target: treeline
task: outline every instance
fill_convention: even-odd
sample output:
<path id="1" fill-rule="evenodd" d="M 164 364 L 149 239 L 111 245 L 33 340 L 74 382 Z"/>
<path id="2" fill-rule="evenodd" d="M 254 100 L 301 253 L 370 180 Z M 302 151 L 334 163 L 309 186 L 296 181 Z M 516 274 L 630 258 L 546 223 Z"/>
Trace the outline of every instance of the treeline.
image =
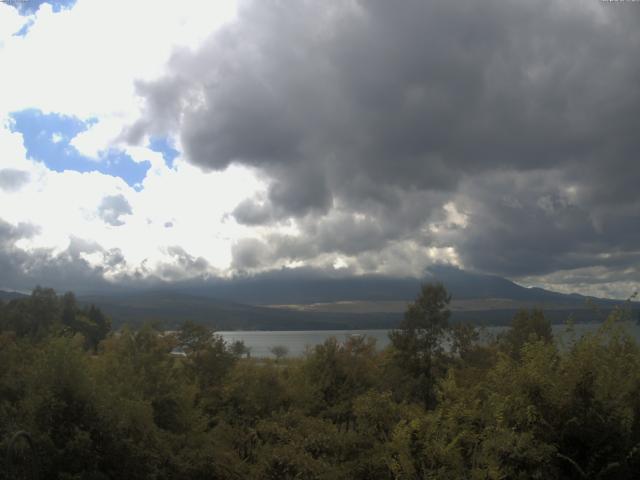
<path id="1" fill-rule="evenodd" d="M 12 299 L 6 304 L 0 300 L 0 331 L 13 333 L 18 337 L 37 341 L 52 336 L 72 336 L 76 334 L 82 335 L 85 347 L 96 350 L 98 345 L 111 331 L 111 320 L 95 305 L 80 307 L 73 292 L 68 292 L 59 297 L 53 289 L 37 286 L 29 297 Z"/>
<path id="2" fill-rule="evenodd" d="M 243 344 L 229 345 L 207 327 L 187 323 L 173 336 L 151 326 L 108 332 L 109 320 L 96 308 L 78 308 L 70 294 L 59 297 L 49 290 L 37 288 L 31 297 L 0 305 L 0 438 L 1 478 L 15 478 L 30 459 L 7 451 L 12 433 L 21 430 L 31 433 L 39 478 L 54 479 L 412 479 L 442 478 L 501 479 L 527 479 L 640 478 L 640 348 L 622 327 L 623 310 L 616 311 L 598 331 L 557 345 L 542 311 L 520 311 L 508 332 L 493 340 L 480 342 L 474 327 L 449 324 L 449 296 L 442 285 L 425 285 L 414 303 L 409 306 L 400 328 L 391 334 L 391 346 L 380 353 L 370 338 L 354 337 L 343 343 L 330 339 L 300 359 L 250 359 Z"/>

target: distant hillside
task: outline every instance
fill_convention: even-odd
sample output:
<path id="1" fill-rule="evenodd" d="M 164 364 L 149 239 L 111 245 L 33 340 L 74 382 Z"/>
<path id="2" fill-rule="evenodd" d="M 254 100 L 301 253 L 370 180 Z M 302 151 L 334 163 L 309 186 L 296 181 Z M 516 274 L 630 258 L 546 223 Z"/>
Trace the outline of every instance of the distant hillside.
<path id="1" fill-rule="evenodd" d="M 187 320 L 210 325 L 219 330 L 315 330 L 338 329 L 389 328 L 395 326 L 400 319 L 400 315 L 391 313 L 376 313 L 372 314 L 350 313 L 301 312 L 254 306 L 227 301 L 167 291 L 148 291 L 121 295 L 96 295 L 79 297 L 79 301 L 84 304 L 95 304 L 112 318 L 116 327 L 125 324 L 139 324 L 145 321 L 157 321 L 168 328 L 175 327 Z"/>
<path id="2" fill-rule="evenodd" d="M 550 320 L 556 323 L 565 321 L 570 317 L 579 322 L 601 321 L 620 301 L 592 298 L 574 294 L 568 295 L 537 288 L 526 288 L 501 277 L 469 272 L 450 267 L 432 267 L 422 279 L 373 276 L 336 277 L 303 269 L 293 269 L 229 279 L 215 279 L 199 284 L 170 284 L 151 290 L 136 290 L 77 296 L 81 304 L 96 304 L 112 318 L 116 327 L 126 323 L 139 324 L 145 321 L 157 321 L 170 329 L 187 320 L 208 324 L 219 330 L 306 330 L 392 328 L 398 325 L 408 304 L 417 296 L 422 282 L 441 281 L 452 295 L 452 322 L 462 321 L 488 325 L 508 325 L 518 309 L 543 308 Z M 8 300 L 25 296 L 15 292 L 0 292 L 0 299 Z M 638 318 L 639 304 L 633 303 L 633 318 Z"/>
<path id="3" fill-rule="evenodd" d="M 447 266 L 432 266 L 421 279 L 407 277 L 403 278 L 378 275 L 367 275 L 344 277 L 338 277 L 311 271 L 306 269 L 286 269 L 264 273 L 249 277 L 237 277 L 230 279 L 215 279 L 199 285 L 172 285 L 167 287 L 167 291 L 179 291 L 186 294 L 229 300 L 245 304 L 260 305 L 308 304 L 350 301 L 412 301 L 418 294 L 421 282 L 441 281 L 455 300 L 474 299 L 497 299 L 554 304 L 585 304 L 588 297 L 576 294 L 567 295 L 538 288 L 526 288 L 502 277 L 470 272 Z M 601 303 L 611 305 L 617 303 L 608 300 L 594 299 Z"/>
<path id="4" fill-rule="evenodd" d="M 164 291 L 153 291 L 121 296 L 102 296 L 80 297 L 80 302 L 86 304 L 92 303 L 98 306 L 112 318 L 116 328 L 125 324 L 138 325 L 146 321 L 157 321 L 166 328 L 174 328 L 187 320 L 209 325 L 218 330 L 326 330 L 396 328 L 402 318 L 404 310 L 400 303 L 397 307 L 376 310 L 376 302 L 369 303 L 367 309 L 361 309 L 357 302 L 352 305 L 350 310 L 335 304 L 313 305 L 306 308 L 290 305 L 279 308 L 260 307 Z M 495 305 L 489 298 L 486 305 L 478 298 L 475 309 L 459 309 L 453 303 L 451 321 L 456 322 L 467 322 L 479 325 L 508 325 L 519 308 L 532 308 L 529 304 L 519 304 Z M 596 322 L 604 320 L 611 310 L 610 305 L 594 309 L 582 305 L 551 306 L 544 308 L 547 318 L 554 323 L 562 323 L 572 318 L 577 322 Z M 638 315 L 637 309 L 633 314 L 635 319 Z"/>
<path id="5" fill-rule="evenodd" d="M 4 291 L 0 290 L 0 300 L 5 301 L 9 301 L 15 299 L 23 298 L 27 296 L 27 295 L 18 292 L 14 292 Z"/>
<path id="6" fill-rule="evenodd" d="M 408 300 L 415 298 L 421 282 L 415 278 L 399 278 L 370 275 L 351 277 L 340 277 L 325 275 L 305 269 L 284 269 L 279 271 L 268 272 L 251 276 L 228 279 L 214 279 L 200 285 L 169 285 L 166 290 L 179 289 L 180 292 L 215 298 L 224 299 L 247 304 L 258 305 L 287 304 L 303 304 L 349 300 Z"/>
<path id="7" fill-rule="evenodd" d="M 439 281 L 443 283 L 455 299 L 477 299 L 498 298 L 522 301 L 532 301 L 554 303 L 574 303 L 579 302 L 584 303 L 588 297 L 577 294 L 564 294 L 539 288 L 529 288 L 521 286 L 510 280 L 497 276 L 465 271 L 454 267 L 444 266 L 432 266 L 425 277 L 425 281 Z"/>

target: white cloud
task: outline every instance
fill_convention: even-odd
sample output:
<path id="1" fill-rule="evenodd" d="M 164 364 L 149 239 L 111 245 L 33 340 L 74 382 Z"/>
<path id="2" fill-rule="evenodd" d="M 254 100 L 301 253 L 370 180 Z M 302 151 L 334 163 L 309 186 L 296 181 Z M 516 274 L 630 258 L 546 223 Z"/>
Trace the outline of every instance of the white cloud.
<path id="1" fill-rule="evenodd" d="M 0 2 L 0 49 L 3 47 L 7 40 L 14 34 L 19 31 L 24 24 L 28 22 L 27 18 L 21 16 L 15 8 L 4 2 Z"/>
<path id="2" fill-rule="evenodd" d="M 230 246 L 239 236 L 247 235 L 247 228 L 240 226 L 227 214 L 241 201 L 266 188 L 253 172 L 245 168 L 231 167 L 226 171 L 207 174 L 177 158 L 172 169 L 168 168 L 161 154 L 146 148 L 117 144 L 116 139 L 124 126 L 138 115 L 138 100 L 135 94 L 135 81 L 160 75 L 174 48 L 194 48 L 214 30 L 235 15 L 235 1 L 202 2 L 197 0 L 174 2 L 106 0 L 79 0 L 73 8 L 56 13 L 46 3 L 31 17 L 20 17 L 14 9 L 0 2 L 0 66 L 3 87 L 0 91 L 0 167 L 28 172 L 30 181 L 19 189 L 0 190 L 0 218 L 15 225 L 26 221 L 40 227 L 38 234 L 19 241 L 23 249 L 50 248 L 55 252 L 64 251 L 75 238 L 96 241 L 105 251 L 120 248 L 130 269 L 145 267 L 149 272 L 172 262 L 172 246 L 179 245 L 190 255 L 204 258 L 215 271 L 224 271 L 230 264 Z M 71 144 L 85 156 L 100 162 L 107 149 L 115 147 L 122 149 L 136 162 L 151 161 L 151 167 L 138 192 L 119 178 L 99 173 L 55 172 L 27 158 L 21 134 L 11 132 L 8 113 L 27 108 L 96 120 L 89 129 L 72 139 Z M 117 222 L 104 222 L 98 210 L 107 196 L 122 198 L 131 206 L 131 214 L 120 216 Z M 22 37 L 12 36 L 28 20 L 34 21 L 28 33 Z M 97 251 L 84 254 L 91 264 L 98 264 L 103 253 Z M 63 140 L 60 134 L 52 134 L 52 142 Z"/>
<path id="3" fill-rule="evenodd" d="M 20 25 L 12 8 L 0 4 L 0 25 L 4 47 L 0 52 L 0 63 L 3 73 L 3 88 L 0 94 L 0 104 L 6 112 L 31 107 L 85 118 L 92 117 L 123 118 L 134 115 L 137 110 L 137 101 L 134 94 L 134 80 L 159 76 L 174 48 L 194 46 L 204 39 L 208 33 L 233 17 L 236 5 L 231 1 L 204 2 L 193 0 L 174 2 L 107 0 L 78 0 L 74 8 L 54 13 L 49 4 L 44 3 L 33 17 L 34 23 L 27 35 L 20 37 L 10 36 Z"/>
<path id="4" fill-rule="evenodd" d="M 116 118 L 102 118 L 97 122 L 84 131 L 75 136 L 69 143 L 83 155 L 95 160 L 99 160 L 101 152 L 106 151 L 114 142 L 121 130 L 122 126 L 121 122 Z"/>
<path id="5" fill-rule="evenodd" d="M 177 158 L 174 169 L 166 167 L 159 154 L 142 149 L 132 151 L 128 153 L 152 160 L 153 166 L 139 191 L 134 190 L 121 179 L 96 172 L 82 173 L 72 171 L 54 172 L 39 164 L 26 159 L 24 148 L 14 144 L 19 134 L 11 134 L 6 131 L 0 132 L 0 140 L 10 139 L 16 148 L 12 166 L 32 173 L 32 181 L 18 191 L 13 192 L 0 190 L 0 218 L 13 224 L 27 221 L 41 227 L 39 234 L 22 241 L 20 247 L 30 249 L 45 247 L 60 252 L 67 248 L 72 237 L 94 240 L 106 249 L 119 248 L 130 265 L 134 267 L 145 261 L 152 270 L 167 260 L 166 248 L 176 245 L 182 246 L 189 254 L 204 257 L 215 269 L 224 270 L 230 265 L 230 246 L 235 239 L 248 233 L 247 227 L 240 226 L 227 214 L 242 200 L 265 188 L 252 172 L 245 168 L 231 167 L 226 171 L 205 174 L 195 167 Z M 131 207 L 131 214 L 120 217 L 118 223 L 104 223 L 99 210 L 106 196 L 122 196 Z M 165 223 L 173 222 L 173 228 L 167 229 Z"/>
<path id="6" fill-rule="evenodd" d="M 19 168 L 28 167 L 30 166 L 23 161 L 26 157 L 26 152 L 23 145 L 22 135 L 18 133 L 13 132 L 9 129 L 10 124 L 9 120 L 0 116 L 0 166 L 3 168 Z"/>
<path id="7" fill-rule="evenodd" d="M 79 0 L 72 9 L 54 13 L 46 3 L 31 18 L 33 25 L 25 37 L 2 36 L 6 46 L 0 50 L 0 67 L 5 87 L 0 92 L 0 118 L 6 118 L 9 112 L 30 108 L 93 120 L 91 126 L 69 142 L 81 153 L 99 163 L 110 148 L 120 148 L 136 162 L 151 161 L 151 167 L 142 183 L 134 190 L 121 179 L 98 173 L 52 172 L 41 164 L 27 160 L 20 134 L 8 132 L 8 123 L 0 133 L 0 151 L 4 157 L 10 151 L 11 167 L 31 172 L 31 182 L 16 191 L 0 192 L 0 217 L 14 224 L 27 221 L 40 227 L 39 234 L 21 241 L 20 246 L 27 249 L 45 247 L 61 253 L 77 238 L 97 242 L 105 251 L 84 252 L 83 257 L 92 265 L 104 264 L 106 252 L 119 248 L 126 261 L 126 268 L 120 263 L 107 272 L 107 277 L 135 270 L 156 273 L 177 262 L 174 246 L 180 246 L 188 255 L 206 260 L 213 273 L 228 273 L 232 262 L 231 247 L 243 238 L 258 238 L 268 243 L 273 232 L 302 239 L 296 220 L 285 220 L 277 226 L 247 226 L 238 224 L 230 213 L 243 199 L 267 198 L 268 184 L 249 168 L 232 166 L 225 171 L 205 173 L 178 156 L 170 169 L 161 154 L 144 147 L 123 145 L 118 139 L 123 128 L 139 115 L 140 104 L 135 92 L 136 81 L 156 78 L 163 73 L 175 48 L 196 49 L 214 29 L 233 18 L 236 6 L 234 1 L 203 2 L 196 0 L 177 2 L 106 0 Z M 374 252 L 350 256 L 324 252 L 303 260 L 309 266 L 347 268 L 355 272 L 374 271 L 381 273 L 417 273 L 439 256 L 456 257 L 447 251 L 433 252 L 409 240 L 402 240 Z M 131 212 L 117 217 L 116 221 L 106 222 L 100 213 L 105 197 L 122 198 L 130 207 Z M 465 218 L 452 203 L 446 210 L 448 222 L 464 224 Z M 12 8 L 12 26 L 6 31 L 19 29 L 26 20 L 15 16 Z M 284 265 L 297 265 L 300 260 L 283 258 Z M 261 270 L 275 266 L 268 261 Z M 63 139 L 54 134 L 53 141 Z"/>

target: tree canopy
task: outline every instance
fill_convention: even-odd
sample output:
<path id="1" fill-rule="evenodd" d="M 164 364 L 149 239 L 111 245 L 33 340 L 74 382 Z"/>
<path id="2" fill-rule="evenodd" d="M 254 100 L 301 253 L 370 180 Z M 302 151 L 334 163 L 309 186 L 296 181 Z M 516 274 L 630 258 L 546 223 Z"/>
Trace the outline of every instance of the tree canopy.
<path id="1" fill-rule="evenodd" d="M 640 346 L 625 328 L 623 311 L 617 311 L 592 333 L 571 337 L 559 347 L 542 311 L 518 312 L 511 328 L 497 338 L 480 340 L 473 326 L 448 325 L 449 296 L 442 285 L 424 285 L 398 329 L 391 333 L 391 346 L 381 350 L 367 337 L 353 336 L 341 342 L 333 337 L 300 357 L 250 358 L 242 345 L 229 345 L 210 328 L 186 322 L 177 332 L 166 332 L 149 323 L 137 329 L 107 330 L 109 320 L 93 306 L 78 306 L 72 293 L 59 297 L 49 289 L 37 289 L 29 298 L 0 304 L 0 479 L 13 478 L 23 465 L 6 453 L 16 432 L 28 431 L 36 454 L 39 479 L 300 479 L 317 480 L 458 478 L 631 479 L 640 478 Z"/>

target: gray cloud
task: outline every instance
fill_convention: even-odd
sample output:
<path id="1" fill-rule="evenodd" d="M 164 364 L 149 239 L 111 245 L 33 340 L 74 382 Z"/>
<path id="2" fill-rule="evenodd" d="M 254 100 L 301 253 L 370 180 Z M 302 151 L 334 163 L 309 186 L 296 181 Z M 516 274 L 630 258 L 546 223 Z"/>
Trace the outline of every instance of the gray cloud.
<path id="1" fill-rule="evenodd" d="M 471 263 L 479 269 L 511 276 L 527 274 L 545 273 L 560 268 L 568 268 L 579 263 L 577 259 L 582 254 L 602 248 L 605 238 L 598 234 L 588 210 L 564 194 L 557 186 L 558 173 L 507 173 L 493 174 L 465 182 L 465 192 L 458 197 L 458 202 L 469 214 L 467 228 L 453 232 L 441 240 L 457 244 L 465 263 Z"/>
<path id="2" fill-rule="evenodd" d="M 191 255 L 180 246 L 171 246 L 167 248 L 167 252 L 174 262 L 170 263 L 164 263 L 154 274 L 165 280 L 169 281 L 192 277 L 205 276 L 210 268 L 208 262 L 203 257 L 195 257 Z"/>
<path id="3" fill-rule="evenodd" d="M 253 269 L 262 265 L 270 255 L 268 246 L 263 242 L 258 239 L 252 238 L 245 238 L 236 243 L 232 248 L 232 266 L 239 271 L 243 271 L 249 269 Z"/>
<path id="4" fill-rule="evenodd" d="M 440 211 L 434 208 L 442 202 L 441 196 L 430 192 L 404 193 L 403 202 L 391 202 L 391 206 L 383 204 L 372 205 L 363 213 L 337 208 L 321 216 L 308 215 L 299 219 L 297 225 L 299 233 L 295 234 L 271 233 L 266 236 L 265 241 L 255 238 L 244 239 L 236 244 L 232 250 L 233 266 L 242 270 L 253 269 L 289 261 L 304 261 L 328 254 L 357 256 L 361 262 L 370 262 L 375 253 L 391 246 L 395 242 L 414 239 L 417 231 L 425 222 L 442 220 Z M 251 208 L 251 202 L 244 202 L 236 210 L 236 216 L 239 209 L 243 215 L 255 214 L 250 210 L 246 213 L 247 204 Z M 419 233 L 421 242 L 428 243 L 425 233 Z M 258 206 L 257 215 L 266 212 L 264 206 Z M 388 255 L 383 254 L 377 258 Z"/>
<path id="5" fill-rule="evenodd" d="M 263 200 L 259 202 L 255 200 L 247 199 L 238 204 L 232 213 L 233 217 L 239 222 L 246 225 L 257 225 L 269 223 L 273 218 L 273 214 L 269 205 L 266 205 Z"/>
<path id="6" fill-rule="evenodd" d="M 19 240 L 30 238 L 39 232 L 38 228 L 32 225 L 23 223 L 13 225 L 0 218 L 0 289 L 21 290 L 28 291 L 39 285 L 52 287 L 60 291 L 71 290 L 80 293 L 118 291 L 152 287 L 188 278 L 194 281 L 206 279 L 210 277 L 210 268 L 206 260 L 201 257 L 194 257 L 179 246 L 171 246 L 167 250 L 170 260 L 153 269 L 148 267 L 145 261 L 138 265 L 128 265 L 120 248 L 106 249 L 94 241 L 72 236 L 68 247 L 59 253 L 49 248 L 24 249 L 16 245 Z M 98 254 L 99 261 L 95 264 L 88 262 L 87 255 Z"/>
<path id="7" fill-rule="evenodd" d="M 0 245 L 6 246 L 11 245 L 16 241 L 25 238 L 30 238 L 39 233 L 40 229 L 36 225 L 21 222 L 15 226 L 1 219 L 0 220 Z"/>
<path id="8" fill-rule="evenodd" d="M 98 208 L 98 215 L 104 222 L 113 226 L 119 226 L 124 224 L 120 217 L 132 213 L 132 209 L 130 205 L 123 195 L 119 194 L 104 197 L 101 202 Z"/>
<path id="9" fill-rule="evenodd" d="M 408 239 L 426 247 L 455 247 L 466 267 L 524 278 L 598 266 L 618 272 L 624 262 L 604 265 L 605 254 L 614 254 L 637 267 L 637 247 L 640 243 L 639 163 L 640 65 L 637 59 L 639 9 L 632 5 L 610 5 L 587 0 L 534 2 L 497 0 L 448 2 L 410 1 L 399 5 L 380 0 L 361 2 L 287 2 L 275 1 L 245 1 L 237 21 L 210 37 L 200 49 L 175 51 L 166 76 L 137 86 L 146 103 L 146 114 L 124 134 L 133 143 L 147 133 L 178 133 L 189 161 L 207 170 L 221 170 L 234 163 L 259 168 L 271 181 L 266 197 L 242 202 L 232 213 L 239 222 L 251 225 L 274 224 L 296 216 L 301 227 L 299 237 L 275 236 L 266 244 L 254 238 L 238 243 L 233 251 L 235 268 L 253 268 L 281 258 L 308 258 L 332 251 L 372 260 L 376 251 Z M 428 224 L 443 224 L 443 206 L 452 201 L 468 217 L 466 228 L 447 224 L 437 232 L 428 231 Z"/>
<path id="10" fill-rule="evenodd" d="M 20 170 L 14 169 L 2 169 L 0 172 L 0 189 L 11 192 L 19 190 L 24 184 L 28 183 L 30 177 L 28 172 Z"/>
<path id="11" fill-rule="evenodd" d="M 30 290 L 37 284 L 55 287 L 61 290 L 70 289 L 81 291 L 110 288 L 104 277 L 110 263 L 116 262 L 121 263 L 124 259 L 117 260 L 117 250 L 106 251 L 94 242 L 73 238 L 68 248 L 60 253 L 55 253 L 49 249 L 41 248 L 28 251 L 16 246 L 16 242 L 22 239 L 30 238 L 38 233 L 39 229 L 33 225 L 21 223 L 15 226 L 1 219 L 0 220 L 0 288 L 24 290 Z M 93 267 L 82 257 L 82 253 L 92 253 L 97 251 L 104 254 L 106 261 L 104 267 Z"/>

